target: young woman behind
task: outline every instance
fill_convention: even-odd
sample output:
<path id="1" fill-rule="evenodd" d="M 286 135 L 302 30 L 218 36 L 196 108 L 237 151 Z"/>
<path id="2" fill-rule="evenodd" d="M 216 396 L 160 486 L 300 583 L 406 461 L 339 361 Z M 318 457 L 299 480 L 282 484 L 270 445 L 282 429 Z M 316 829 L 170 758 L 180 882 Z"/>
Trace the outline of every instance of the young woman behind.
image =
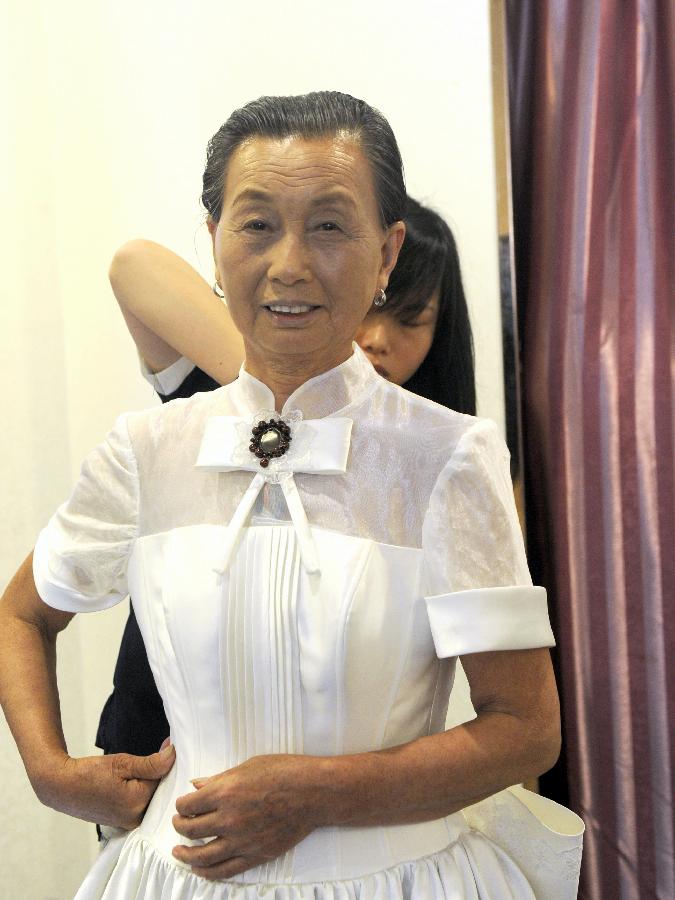
<path id="1" fill-rule="evenodd" d="M 449 226 L 437 213 L 408 196 L 405 221 L 406 235 L 396 266 L 390 277 L 387 304 L 371 309 L 355 338 L 381 375 L 415 393 L 460 412 L 475 414 L 476 408 L 472 336 L 456 244 Z"/>

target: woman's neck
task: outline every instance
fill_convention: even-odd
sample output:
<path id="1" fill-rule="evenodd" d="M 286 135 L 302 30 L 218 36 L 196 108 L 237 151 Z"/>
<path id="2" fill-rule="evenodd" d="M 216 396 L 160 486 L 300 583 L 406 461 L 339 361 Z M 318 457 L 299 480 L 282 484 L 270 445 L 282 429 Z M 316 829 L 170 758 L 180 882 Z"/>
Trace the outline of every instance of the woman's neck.
<path id="1" fill-rule="evenodd" d="M 329 354 L 279 354 L 261 353 L 258 348 L 246 346 L 245 367 L 246 371 L 269 387 L 275 397 L 275 411 L 280 412 L 288 398 L 302 385 L 310 379 L 334 368 L 347 360 L 353 353 L 351 344 L 347 347 Z"/>

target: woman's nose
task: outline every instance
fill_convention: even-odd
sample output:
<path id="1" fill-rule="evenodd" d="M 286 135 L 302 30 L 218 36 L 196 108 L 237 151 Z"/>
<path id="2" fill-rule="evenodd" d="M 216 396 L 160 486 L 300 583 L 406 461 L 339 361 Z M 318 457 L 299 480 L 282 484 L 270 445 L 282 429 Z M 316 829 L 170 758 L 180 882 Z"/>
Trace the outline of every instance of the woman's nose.
<path id="1" fill-rule="evenodd" d="M 287 233 L 274 242 L 270 249 L 270 259 L 268 269 L 268 278 L 272 281 L 276 281 L 284 285 L 289 286 L 300 281 L 309 281 L 312 277 L 305 245 L 302 238 L 291 233 Z"/>
<path id="2" fill-rule="evenodd" d="M 383 316 L 382 319 L 369 322 L 363 324 L 357 333 L 357 342 L 366 353 L 375 356 L 383 356 L 388 355 L 391 351 L 391 338 L 390 331 Z"/>

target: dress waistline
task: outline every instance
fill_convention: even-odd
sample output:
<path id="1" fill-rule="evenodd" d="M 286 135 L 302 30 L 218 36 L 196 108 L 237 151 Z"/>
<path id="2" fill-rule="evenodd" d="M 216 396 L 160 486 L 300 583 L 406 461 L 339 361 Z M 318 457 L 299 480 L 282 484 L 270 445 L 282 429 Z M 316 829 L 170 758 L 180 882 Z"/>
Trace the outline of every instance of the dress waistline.
<path id="1" fill-rule="evenodd" d="M 254 884 L 318 882 L 358 878 L 437 853 L 456 841 L 469 827 L 461 812 L 447 818 L 414 824 L 370 827 L 326 827 L 316 829 L 291 850 L 277 859 L 237 875 L 237 882 Z M 175 812 L 175 799 L 186 791 L 178 790 L 170 777 L 160 783 L 138 832 L 160 854 L 177 865 L 181 865 L 172 855 L 172 848 L 180 843 L 194 845 L 203 841 L 190 841 L 177 834 L 171 820 Z"/>

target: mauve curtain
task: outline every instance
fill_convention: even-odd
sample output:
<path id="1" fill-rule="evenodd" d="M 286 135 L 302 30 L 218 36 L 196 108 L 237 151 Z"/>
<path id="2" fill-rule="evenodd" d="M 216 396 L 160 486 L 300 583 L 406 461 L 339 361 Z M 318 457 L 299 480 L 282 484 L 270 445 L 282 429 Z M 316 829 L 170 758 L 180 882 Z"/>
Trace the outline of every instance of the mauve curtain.
<path id="1" fill-rule="evenodd" d="M 672 900 L 675 896 L 673 845 L 673 659 L 675 655 L 673 421 L 670 360 L 672 303 L 675 284 L 675 65 L 674 4 L 668 0 L 507 1 L 516 252 L 522 348 L 528 538 L 534 573 L 549 589 L 558 638 L 557 663 L 562 695 L 565 742 L 564 772 L 570 805 L 584 817 L 587 826 L 580 897 L 590 900 Z M 566 799 L 560 783 L 549 780 L 543 789 Z"/>

